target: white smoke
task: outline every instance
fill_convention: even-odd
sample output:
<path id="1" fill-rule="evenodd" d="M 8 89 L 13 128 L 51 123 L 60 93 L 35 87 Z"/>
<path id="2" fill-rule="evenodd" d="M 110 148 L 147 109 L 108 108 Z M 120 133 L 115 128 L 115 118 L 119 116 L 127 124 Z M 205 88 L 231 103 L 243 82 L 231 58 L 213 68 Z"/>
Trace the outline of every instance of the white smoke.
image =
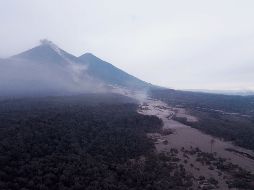
<path id="1" fill-rule="evenodd" d="M 111 86 L 111 90 L 112 92 L 126 96 L 127 96 L 136 100 L 141 104 L 142 104 L 147 101 L 148 97 L 148 93 L 145 89 L 139 90 L 130 90 L 130 89 L 119 86 Z"/>
<path id="2" fill-rule="evenodd" d="M 71 94 L 91 92 L 101 92 L 105 91 L 105 87 L 103 83 L 93 80 L 90 76 L 83 74 L 87 67 L 82 67 L 82 65 L 76 65 L 72 64 L 64 66 L 59 64 L 40 64 L 22 60 L 10 59 L 6 60 L 0 60 L 0 96 L 17 95 L 58 95 Z"/>
<path id="3" fill-rule="evenodd" d="M 84 64 L 77 62 L 79 61 L 74 61 L 68 58 L 66 55 L 57 45 L 50 41 L 46 39 L 42 39 L 44 40 L 40 40 L 41 44 L 50 46 L 56 53 L 64 59 L 67 64 L 67 68 L 71 73 L 74 81 L 78 83 L 81 82 L 82 78 L 86 73 L 84 72 L 88 69 L 88 65 L 84 65 Z"/>

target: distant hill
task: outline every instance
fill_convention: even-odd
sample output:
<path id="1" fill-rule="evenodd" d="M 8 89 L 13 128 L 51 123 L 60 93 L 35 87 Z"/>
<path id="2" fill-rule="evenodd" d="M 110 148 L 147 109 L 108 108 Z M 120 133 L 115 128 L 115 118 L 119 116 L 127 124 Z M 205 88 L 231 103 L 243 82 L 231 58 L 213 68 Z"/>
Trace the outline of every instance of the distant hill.
<path id="1" fill-rule="evenodd" d="M 234 113 L 239 113 L 254 116 L 254 96 L 227 95 L 201 92 L 197 92 L 185 91 L 169 89 L 156 89 L 150 91 L 150 96 L 156 99 L 159 99 L 172 105 L 177 106 L 182 106 L 187 108 L 196 109 L 203 109 L 203 108 L 212 110 L 216 111 L 220 111 Z"/>
<path id="2" fill-rule="evenodd" d="M 209 93 L 216 94 L 231 95 L 249 96 L 253 96 L 254 95 L 254 91 L 252 90 L 213 90 L 197 89 L 190 89 L 192 90 L 188 90 L 186 91 L 199 92 Z"/>

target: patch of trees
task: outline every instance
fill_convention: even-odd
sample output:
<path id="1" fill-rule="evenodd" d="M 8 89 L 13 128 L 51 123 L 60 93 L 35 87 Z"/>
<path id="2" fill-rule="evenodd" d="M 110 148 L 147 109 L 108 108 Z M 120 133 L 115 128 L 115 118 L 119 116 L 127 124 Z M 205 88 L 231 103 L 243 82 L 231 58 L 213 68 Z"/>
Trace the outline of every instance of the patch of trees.
<path id="1" fill-rule="evenodd" d="M 230 163 L 227 159 L 219 157 L 217 157 L 216 153 L 209 153 L 201 151 L 198 147 L 194 148 L 191 147 L 191 150 L 187 150 L 183 148 L 180 150 L 185 153 L 183 154 L 190 155 L 195 155 L 197 156 L 196 161 L 201 163 L 203 165 L 207 165 L 210 170 L 215 170 L 219 171 L 220 176 L 224 175 L 223 178 L 226 179 L 226 183 L 227 183 L 229 188 L 246 189 L 250 190 L 254 188 L 253 181 L 254 183 L 254 175 L 250 172 L 245 170 L 237 165 Z M 212 178 L 211 178 L 207 180 L 206 181 L 204 176 L 200 176 L 199 181 L 200 182 L 207 182 L 213 186 L 217 186 L 219 182 Z M 214 188 L 209 188 L 212 189 Z"/>
<path id="2" fill-rule="evenodd" d="M 191 186 L 191 181 L 186 175 L 185 170 L 164 161 L 165 157 L 154 154 L 154 146 L 152 140 L 147 137 L 146 133 L 150 133 L 160 131 L 163 122 L 155 116 L 144 116 L 136 112 L 137 105 L 133 104 L 120 103 L 116 104 L 87 104 L 88 100 L 67 98 L 67 100 L 50 97 L 45 99 L 36 99 L 9 100 L 1 103 L 0 110 L 0 189 L 7 190 L 25 190 L 29 189 L 36 190 L 72 189 L 79 190 L 84 189 L 93 190 L 108 189 L 112 190 L 145 189 L 149 190 L 156 189 L 182 189 Z"/>
<path id="3" fill-rule="evenodd" d="M 191 113 L 199 118 L 199 121 L 196 123 L 192 123 L 191 126 L 201 130 L 207 133 L 221 138 L 227 141 L 231 141 L 235 143 L 236 145 L 244 147 L 250 149 L 254 150 L 254 122 L 251 120 L 247 118 L 240 117 L 229 115 L 225 115 L 218 113 L 200 111 L 196 110 L 192 110 L 192 112 Z"/>

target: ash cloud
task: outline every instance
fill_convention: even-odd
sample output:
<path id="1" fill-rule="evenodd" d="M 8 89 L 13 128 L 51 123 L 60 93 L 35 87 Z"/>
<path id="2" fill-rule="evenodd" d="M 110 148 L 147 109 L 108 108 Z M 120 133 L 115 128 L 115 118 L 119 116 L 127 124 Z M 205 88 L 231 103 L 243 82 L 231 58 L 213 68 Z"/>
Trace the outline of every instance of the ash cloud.
<path id="1" fill-rule="evenodd" d="M 41 64 L 25 60 L 20 59 L 16 59 L 10 58 L 11 59 L 0 60 L 0 96 L 24 96 L 28 95 L 32 96 L 37 95 L 41 96 L 46 95 L 61 95 L 82 93 L 93 92 L 102 92 L 106 90 L 103 83 L 95 80 L 86 74 L 87 67 L 83 65 L 79 65 L 74 63 L 68 64 L 64 66 L 60 65 L 47 63 Z"/>

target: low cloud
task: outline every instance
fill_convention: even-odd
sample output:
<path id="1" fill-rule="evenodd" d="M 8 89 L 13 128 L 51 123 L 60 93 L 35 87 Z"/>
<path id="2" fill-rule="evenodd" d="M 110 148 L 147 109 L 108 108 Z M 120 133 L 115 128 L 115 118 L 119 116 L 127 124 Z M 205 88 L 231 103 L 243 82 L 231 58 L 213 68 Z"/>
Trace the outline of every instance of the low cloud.
<path id="1" fill-rule="evenodd" d="M 103 83 L 92 78 L 86 74 L 87 66 L 75 64 L 73 63 L 65 66 L 61 65 L 53 64 L 42 64 L 16 59 L 7 59 L 5 60 L 0 60 L 1 69 L 0 72 L 0 96 L 14 95 L 33 95 L 70 94 L 76 93 L 97 92 L 102 92 L 106 90 Z"/>

